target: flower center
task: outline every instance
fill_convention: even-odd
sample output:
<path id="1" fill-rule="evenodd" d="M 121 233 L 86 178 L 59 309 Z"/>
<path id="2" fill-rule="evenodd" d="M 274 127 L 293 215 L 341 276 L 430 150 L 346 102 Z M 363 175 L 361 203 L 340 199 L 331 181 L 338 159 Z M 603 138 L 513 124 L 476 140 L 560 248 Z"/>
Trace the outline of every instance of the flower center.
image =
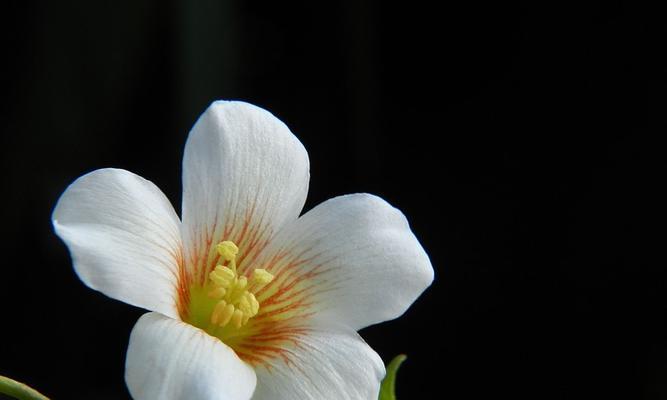
<path id="1" fill-rule="evenodd" d="M 259 310 L 259 304 L 254 294 L 274 279 L 273 275 L 263 269 L 255 269 L 249 281 L 245 276 L 238 276 L 235 260 L 239 249 L 232 241 L 225 241 L 217 244 L 217 249 L 223 261 L 229 261 L 228 266 L 218 265 L 209 275 L 212 288 L 208 293 L 208 297 L 217 301 L 210 318 L 212 324 L 223 327 L 230 323 L 234 327 L 239 328 L 247 323 L 249 319 L 256 315 Z"/>
<path id="2" fill-rule="evenodd" d="M 239 329 L 247 324 L 249 320 L 258 314 L 260 306 L 255 294 L 273 280 L 274 276 L 264 269 L 255 268 L 249 278 L 237 272 L 236 259 L 239 249 L 232 241 L 224 241 L 215 246 L 220 257 L 219 264 L 209 273 L 208 280 L 203 287 L 191 287 L 191 297 L 189 318 L 188 322 L 205 330 L 211 334 L 221 338 L 229 336 L 231 328 Z"/>

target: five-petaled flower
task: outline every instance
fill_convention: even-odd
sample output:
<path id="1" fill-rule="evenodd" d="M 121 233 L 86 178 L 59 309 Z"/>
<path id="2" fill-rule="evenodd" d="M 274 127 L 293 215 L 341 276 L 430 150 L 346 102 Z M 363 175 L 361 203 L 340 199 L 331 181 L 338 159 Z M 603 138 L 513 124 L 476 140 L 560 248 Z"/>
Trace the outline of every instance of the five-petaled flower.
<path id="1" fill-rule="evenodd" d="M 305 149 L 284 124 L 267 111 L 243 102 L 214 102 L 198 120 L 187 139 L 183 163 L 182 222 L 162 192 L 153 183 L 122 169 L 100 169 L 78 178 L 62 195 L 52 215 L 54 228 L 70 250 L 76 272 L 86 285 L 111 297 L 148 310 L 133 327 L 127 353 L 125 379 L 132 396 L 137 399 L 376 399 L 384 370 L 380 357 L 355 333 L 358 329 L 400 316 L 433 280 L 433 270 L 428 257 L 411 231 L 404 215 L 381 199 L 365 193 L 330 199 L 301 216 L 309 181 L 309 161 Z"/>

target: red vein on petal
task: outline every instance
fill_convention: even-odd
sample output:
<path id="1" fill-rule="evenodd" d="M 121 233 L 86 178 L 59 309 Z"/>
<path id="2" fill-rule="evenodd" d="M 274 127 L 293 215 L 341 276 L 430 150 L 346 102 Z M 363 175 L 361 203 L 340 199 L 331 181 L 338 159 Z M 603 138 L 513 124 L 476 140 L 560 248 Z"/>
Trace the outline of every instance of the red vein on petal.
<path id="1" fill-rule="evenodd" d="M 316 262 L 323 254 L 309 255 L 310 249 L 305 249 L 295 255 L 293 249 L 284 249 L 271 257 L 267 263 L 261 266 L 274 273 L 274 280 L 268 285 L 255 293 L 260 303 L 260 312 L 250 320 L 248 333 L 236 338 L 232 346 L 241 359 L 254 366 L 262 366 L 270 370 L 275 362 L 279 361 L 292 368 L 298 369 L 297 354 L 289 349 L 302 348 L 301 338 L 308 333 L 307 323 L 316 312 L 314 298 L 318 293 L 331 290 L 334 281 L 324 280 L 324 275 L 332 271 L 328 265 L 334 258 Z"/>

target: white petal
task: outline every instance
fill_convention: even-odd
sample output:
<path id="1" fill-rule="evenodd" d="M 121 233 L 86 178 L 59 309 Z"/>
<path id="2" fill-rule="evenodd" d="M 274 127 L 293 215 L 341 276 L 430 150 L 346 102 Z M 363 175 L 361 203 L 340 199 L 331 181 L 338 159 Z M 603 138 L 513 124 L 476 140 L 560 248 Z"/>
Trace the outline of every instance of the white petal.
<path id="1" fill-rule="evenodd" d="M 131 333 L 126 362 L 125 381 L 134 400 L 243 400 L 251 397 L 256 385 L 256 375 L 252 368 L 238 358 L 234 351 L 219 340 L 192 326 L 156 313 L 147 313 L 140 318 Z"/>
<path id="2" fill-rule="evenodd" d="M 176 287 L 181 253 L 180 222 L 171 205 L 164 195 L 153 183 L 127 171 L 116 169 L 101 169 L 82 176 L 70 185 L 60 198 L 52 215 L 53 224 L 56 232 L 69 248 L 75 270 L 85 284 L 111 297 L 133 305 L 174 317 L 178 316 Z"/>
<path id="3" fill-rule="evenodd" d="M 432 282 L 434 273 L 429 258 L 411 231 L 403 214 L 378 197 L 365 194 L 357 194 L 331 199 L 314 208 L 278 234 L 272 246 L 266 250 L 267 257 L 257 263 L 256 267 L 267 268 L 276 278 L 257 299 L 262 303 L 269 304 L 274 308 L 284 307 L 289 304 L 303 305 L 302 315 L 312 314 L 313 318 L 345 325 L 355 330 L 400 316 Z M 290 290 L 292 295 L 284 294 Z M 265 311 L 272 309 L 264 306 Z"/>
<path id="4" fill-rule="evenodd" d="M 309 178 L 309 163 L 306 151 L 298 140 L 281 121 L 265 110 L 246 103 L 217 101 L 213 103 L 198 120 L 190 133 L 186 145 L 183 163 L 183 234 L 188 266 L 196 270 L 196 275 L 201 278 L 215 253 L 211 247 L 223 240 L 233 240 L 241 249 L 240 264 L 263 247 L 271 235 L 285 223 L 297 218 L 305 201 Z"/>
<path id="5" fill-rule="evenodd" d="M 253 400 L 363 400 L 377 399 L 381 380 L 386 373 L 381 359 L 355 332 L 343 333 L 312 331 L 299 339 L 296 345 L 286 350 L 286 356 L 272 359 L 269 365 L 263 364 L 256 367 L 258 383 Z"/>

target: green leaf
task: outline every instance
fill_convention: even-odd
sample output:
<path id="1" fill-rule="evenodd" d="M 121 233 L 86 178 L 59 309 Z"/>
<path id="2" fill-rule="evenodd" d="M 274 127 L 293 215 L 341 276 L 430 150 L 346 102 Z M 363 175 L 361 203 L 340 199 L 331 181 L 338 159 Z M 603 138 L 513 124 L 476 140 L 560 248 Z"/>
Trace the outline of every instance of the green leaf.
<path id="1" fill-rule="evenodd" d="M 407 356 L 402 354 L 397 356 L 387 365 L 386 370 L 386 375 L 381 384 L 379 396 L 379 400 L 396 400 L 395 391 L 395 386 L 396 374 L 400 366 L 405 360 Z"/>
<path id="2" fill-rule="evenodd" d="M 40 393 L 26 385 L 22 383 L 6 377 L 4 376 L 0 376 L 0 393 L 8 395 L 21 400 L 48 400 L 48 398 L 44 396 Z"/>

